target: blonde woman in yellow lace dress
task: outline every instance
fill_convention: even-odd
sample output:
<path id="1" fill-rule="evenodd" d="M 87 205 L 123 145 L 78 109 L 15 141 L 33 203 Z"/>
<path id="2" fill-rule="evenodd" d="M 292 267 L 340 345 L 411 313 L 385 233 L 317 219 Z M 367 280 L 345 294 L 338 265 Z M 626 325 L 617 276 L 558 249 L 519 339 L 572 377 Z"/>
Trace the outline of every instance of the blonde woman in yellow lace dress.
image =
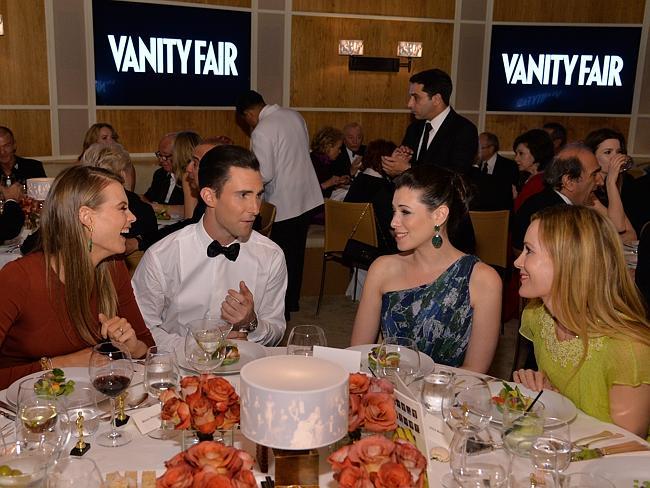
<path id="1" fill-rule="evenodd" d="M 526 233 L 523 252 L 514 264 L 521 272 L 520 296 L 532 299 L 523 312 L 520 333 L 533 342 L 539 371 L 519 370 L 514 373 L 514 380 L 534 390 L 553 388 L 569 398 L 583 411 L 601 420 L 614 423 L 642 437 L 648 436 L 650 424 L 650 328 L 641 298 L 627 270 L 619 237 L 612 224 L 604 217 L 588 207 L 563 206 L 545 209 L 533 219 Z"/>

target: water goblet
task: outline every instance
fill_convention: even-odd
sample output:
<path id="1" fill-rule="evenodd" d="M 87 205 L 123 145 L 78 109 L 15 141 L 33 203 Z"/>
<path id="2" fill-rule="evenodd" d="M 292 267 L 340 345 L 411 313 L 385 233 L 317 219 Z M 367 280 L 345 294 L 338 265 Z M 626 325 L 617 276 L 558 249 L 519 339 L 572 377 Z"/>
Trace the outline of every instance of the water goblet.
<path id="1" fill-rule="evenodd" d="M 22 451 L 28 451 L 32 450 L 39 451 L 54 458 L 58 457 L 70 437 L 70 425 L 64 399 L 53 394 L 34 388 L 35 380 L 33 378 L 24 380 L 19 384 L 17 400 L 16 429 L 16 441 L 20 446 Z"/>
<path id="2" fill-rule="evenodd" d="M 127 433 L 118 431 L 115 424 L 115 399 L 128 388 L 131 382 L 133 371 L 133 365 L 130 353 L 123 344 L 115 342 L 105 342 L 94 346 L 91 355 L 89 367 L 89 375 L 94 388 L 111 399 L 111 430 L 97 438 L 97 444 L 106 447 L 118 447 L 128 444 L 131 440 L 131 436 Z"/>
<path id="3" fill-rule="evenodd" d="M 567 469 L 571 460 L 572 445 L 570 439 L 570 432 L 568 422 L 563 420 L 551 417 L 545 417 L 544 422 L 543 433 L 533 442 L 530 451 L 531 460 L 534 467 L 538 470 L 552 473 L 555 486 L 560 487 L 559 481 L 560 473 Z"/>
<path id="4" fill-rule="evenodd" d="M 421 400 L 428 412 L 434 414 L 441 414 L 442 402 L 447 390 L 453 383 L 454 374 L 451 370 L 439 369 L 434 372 L 424 377 L 423 380 L 421 394 Z"/>
<path id="5" fill-rule="evenodd" d="M 148 349 L 145 361 L 144 381 L 145 387 L 148 393 L 159 400 L 162 411 L 163 403 L 160 398 L 162 393 L 167 390 L 178 386 L 179 380 L 179 373 L 176 364 L 175 357 L 175 352 L 160 346 L 153 346 Z M 164 422 L 161 417 L 161 424 L 159 428 L 149 433 L 148 436 L 156 439 L 168 439 L 173 432 L 165 429 Z"/>
<path id="6" fill-rule="evenodd" d="M 67 401 L 68 413 L 71 423 L 76 423 L 80 413 L 83 417 L 83 428 L 82 433 L 85 438 L 92 436 L 98 430 L 100 419 L 104 412 L 99 407 L 97 402 L 102 400 L 99 394 L 94 388 L 76 386 L 72 395 Z M 73 427 L 72 432 L 77 438 L 79 435 L 78 429 Z"/>
<path id="7" fill-rule="evenodd" d="M 217 369 L 221 365 L 225 358 L 225 349 L 223 346 L 229 333 L 232 329 L 232 324 L 217 318 L 207 316 L 203 318 L 191 321 L 187 326 L 185 342 L 185 357 L 188 363 L 192 368 L 200 373 L 210 373 Z"/>
<path id="8" fill-rule="evenodd" d="M 487 427 L 492 418 L 491 394 L 487 382 L 478 376 L 459 374 L 454 376 L 453 381 L 442 400 L 441 408 L 444 419 L 452 430 L 467 429 L 478 432 Z"/>
<path id="9" fill-rule="evenodd" d="M 384 339 L 379 348 L 377 355 L 377 364 L 375 373 L 380 377 L 384 377 L 389 380 L 396 374 L 408 385 L 414 381 L 420 373 L 420 357 L 418 348 L 416 343 L 413 339 L 405 337 L 393 336 Z"/>
<path id="10" fill-rule="evenodd" d="M 100 488 L 104 486 L 104 480 L 95 462 L 89 458 L 71 457 L 67 457 L 56 461 L 53 466 L 48 472 L 47 488 L 65 488 L 69 487 Z"/>
<path id="11" fill-rule="evenodd" d="M 287 354 L 290 355 L 313 356 L 313 346 L 327 346 L 327 342 L 324 330 L 320 327 L 315 325 L 296 325 L 290 332 L 287 342 Z"/>
<path id="12" fill-rule="evenodd" d="M 525 411 L 513 402 L 507 401 L 503 403 L 502 438 L 505 449 L 513 455 L 525 457 L 529 457 L 531 448 L 534 441 L 543 434 L 545 422 L 544 407 L 542 403 L 538 401 L 529 411 Z"/>

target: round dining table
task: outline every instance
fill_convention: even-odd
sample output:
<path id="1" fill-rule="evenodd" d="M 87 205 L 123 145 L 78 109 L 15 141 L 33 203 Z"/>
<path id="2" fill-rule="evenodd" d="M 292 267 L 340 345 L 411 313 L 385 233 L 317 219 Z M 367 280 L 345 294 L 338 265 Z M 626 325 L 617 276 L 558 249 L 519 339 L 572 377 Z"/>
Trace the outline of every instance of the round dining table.
<path id="1" fill-rule="evenodd" d="M 131 419 L 122 429 L 130 433 L 133 439 L 129 444 L 121 447 L 109 448 L 100 446 L 93 440 L 97 433 L 87 441 L 92 445 L 90 449 L 84 456 L 94 460 L 104 475 L 115 472 L 154 470 L 159 477 L 165 470 L 164 462 L 181 451 L 180 440 L 157 440 L 141 434 Z M 565 473 L 586 472 L 596 472 L 611 480 L 618 488 L 633 488 L 632 478 L 639 480 L 638 487 L 648 486 L 644 482 L 650 483 L 650 450 L 609 456 L 598 459 L 571 463 Z M 593 447 L 599 447 L 633 440 L 648 445 L 646 441 L 615 425 L 600 421 L 578 410 L 577 415 L 570 425 L 571 440 L 586 437 L 606 430 L 619 433 L 624 436 L 615 440 L 603 441 Z M 429 487 L 458 486 L 454 483 L 442 484 L 443 477 L 450 472 L 449 463 L 429 460 Z M 337 486 L 326 457 L 332 452 L 326 447 L 320 450 L 320 486 Z M 512 476 L 525 480 L 533 470 L 530 459 L 515 456 L 511 470 Z M 237 431 L 234 437 L 235 446 L 245 450 L 255 457 L 256 446 Z M 509 457 L 502 449 L 497 449 L 486 455 L 485 459 L 506 467 Z M 286 348 L 273 347 L 265 347 L 267 355 L 286 354 Z M 238 392 L 239 386 L 239 374 L 225 375 Z M 260 472 L 256 463 L 254 473 L 259 483 L 265 479 L 266 474 Z M 77 439 L 72 435 L 63 455 L 67 455 Z M 493 438 L 500 439 L 499 426 L 493 426 L 490 434 Z M 269 475 L 273 478 L 273 455 L 269 454 Z M 104 433 L 109 426 L 107 421 L 101 423 L 98 433 Z M 10 421 L 0 416 L 0 429 Z M 6 389 L 0 393 L 0 400 L 6 400 Z M 411 388 L 418 389 L 418 384 L 414 383 Z"/>

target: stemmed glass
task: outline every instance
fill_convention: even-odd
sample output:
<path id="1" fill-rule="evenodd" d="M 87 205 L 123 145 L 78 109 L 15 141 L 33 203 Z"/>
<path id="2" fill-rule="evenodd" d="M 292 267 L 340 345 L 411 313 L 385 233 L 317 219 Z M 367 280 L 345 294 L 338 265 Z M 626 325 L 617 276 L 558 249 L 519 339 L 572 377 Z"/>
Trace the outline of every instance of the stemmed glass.
<path id="1" fill-rule="evenodd" d="M 209 373 L 214 371 L 221 365 L 225 358 L 225 350 L 224 346 L 226 339 L 232 328 L 232 324 L 215 317 L 205 315 L 206 317 L 192 321 L 187 325 L 187 329 L 185 341 L 185 354 L 186 360 L 191 367 L 201 373 Z"/>
<path id="2" fill-rule="evenodd" d="M 70 425 L 66 408 L 63 399 L 54 395 L 35 390 L 34 386 L 35 380 L 31 378 L 22 381 L 19 386 L 17 401 L 16 430 L 16 441 L 23 451 L 38 451 L 49 457 L 56 459 L 70 437 Z"/>
<path id="3" fill-rule="evenodd" d="M 175 359 L 175 352 L 158 346 L 153 346 L 148 349 L 145 361 L 144 382 L 147 392 L 158 399 L 162 410 L 163 403 L 160 397 L 163 392 L 171 388 L 177 387 L 179 380 L 179 375 Z M 170 432 L 164 428 L 164 422 L 161 417 L 161 423 L 160 428 L 149 433 L 148 436 L 156 439 L 166 439 L 170 437 Z"/>
<path id="4" fill-rule="evenodd" d="M 560 487 L 560 473 L 568 468 L 571 460 L 572 445 L 570 439 L 570 431 L 568 422 L 563 420 L 551 417 L 546 417 L 544 421 L 543 433 L 533 441 L 530 450 L 530 454 L 533 465 L 537 470 L 552 472 L 555 487 Z"/>
<path id="5" fill-rule="evenodd" d="M 96 464 L 93 460 L 87 458 L 73 457 L 66 457 L 55 462 L 53 467 L 48 472 L 47 488 L 63 488 L 72 487 L 99 488 L 103 487 L 104 481 Z"/>
<path id="6" fill-rule="evenodd" d="M 129 351 L 123 344 L 115 342 L 106 342 L 95 345 L 91 354 L 89 369 L 89 375 L 93 385 L 99 392 L 109 397 L 111 401 L 111 430 L 97 438 L 97 444 L 107 447 L 116 447 L 128 444 L 131 440 L 131 436 L 125 432 L 120 433 L 116 428 L 115 421 L 115 399 L 130 386 L 133 373 L 133 365 Z"/>
<path id="7" fill-rule="evenodd" d="M 395 337 L 386 337 L 379 347 L 377 358 L 377 364 L 375 373 L 379 376 L 391 380 L 392 375 L 397 375 L 408 385 L 414 381 L 420 373 L 420 357 L 418 348 L 416 343 L 413 339 L 405 337 L 393 336 Z"/>
<path id="8" fill-rule="evenodd" d="M 299 325 L 292 328 L 287 341 L 287 354 L 292 355 L 313 356 L 313 346 L 327 346 L 327 342 L 324 330 L 320 327 L 315 325 Z"/>
<path id="9" fill-rule="evenodd" d="M 446 391 L 442 401 L 442 410 L 443 418 L 454 431 L 454 435 L 450 447 L 450 465 L 453 478 L 463 486 L 499 486 L 505 479 L 505 472 L 500 466 L 476 462 L 468 463 L 467 458 L 478 438 L 477 434 L 489 426 L 492 416 L 491 394 L 487 382 L 477 376 L 465 375 L 456 375 Z"/>

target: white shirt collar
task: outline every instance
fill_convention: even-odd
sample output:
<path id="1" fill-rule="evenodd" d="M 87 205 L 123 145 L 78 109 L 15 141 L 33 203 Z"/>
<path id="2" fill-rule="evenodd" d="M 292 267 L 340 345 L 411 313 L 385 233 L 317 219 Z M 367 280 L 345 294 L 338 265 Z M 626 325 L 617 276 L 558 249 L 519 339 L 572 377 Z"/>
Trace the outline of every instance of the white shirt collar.
<path id="1" fill-rule="evenodd" d="M 205 222 L 206 214 L 204 214 L 199 222 L 200 225 L 196 225 L 195 229 L 198 241 L 207 248 L 214 240 L 208 233 L 205 227 Z M 224 247 L 227 247 L 235 243 L 243 244 L 245 242 L 237 238 Z"/>
<path id="2" fill-rule="evenodd" d="M 271 114 L 277 110 L 279 109 L 279 105 L 275 104 L 271 105 L 265 105 L 262 109 L 259 114 L 259 120 L 261 120 L 265 117 Z"/>
<path id="3" fill-rule="evenodd" d="M 573 205 L 572 201 L 565 195 L 560 192 L 561 191 L 554 190 L 562 199 L 565 203 L 569 205 Z"/>
<path id="4" fill-rule="evenodd" d="M 497 154 L 496 152 L 487 160 L 488 172 L 489 174 L 493 174 L 493 173 L 497 158 Z"/>
<path id="5" fill-rule="evenodd" d="M 436 132 L 437 132 L 449 113 L 450 113 L 450 106 L 447 106 L 446 109 L 432 119 L 432 120 L 428 121 L 432 126 L 434 134 Z"/>

